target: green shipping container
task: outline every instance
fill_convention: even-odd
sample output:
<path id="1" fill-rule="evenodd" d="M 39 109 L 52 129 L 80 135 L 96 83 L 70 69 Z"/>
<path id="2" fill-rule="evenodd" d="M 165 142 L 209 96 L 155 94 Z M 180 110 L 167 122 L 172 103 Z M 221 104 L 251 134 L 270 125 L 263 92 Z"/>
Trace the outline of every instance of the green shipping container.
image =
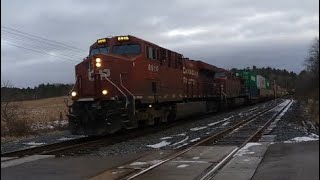
<path id="1" fill-rule="evenodd" d="M 245 80 L 245 83 L 248 88 L 251 88 L 256 89 L 257 87 L 256 78 L 256 74 L 249 70 L 239 70 L 235 72 L 236 76 L 241 78 Z"/>

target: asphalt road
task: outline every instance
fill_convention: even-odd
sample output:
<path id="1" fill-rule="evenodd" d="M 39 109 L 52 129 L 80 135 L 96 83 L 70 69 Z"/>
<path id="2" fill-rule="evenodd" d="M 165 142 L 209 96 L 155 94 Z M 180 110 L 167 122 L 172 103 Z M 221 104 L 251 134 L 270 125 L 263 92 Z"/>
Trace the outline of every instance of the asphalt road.
<path id="1" fill-rule="evenodd" d="M 263 159 L 255 173 L 252 180 L 319 180 L 319 141 L 307 141 L 309 142 L 291 143 L 278 143 L 270 145 Z"/>

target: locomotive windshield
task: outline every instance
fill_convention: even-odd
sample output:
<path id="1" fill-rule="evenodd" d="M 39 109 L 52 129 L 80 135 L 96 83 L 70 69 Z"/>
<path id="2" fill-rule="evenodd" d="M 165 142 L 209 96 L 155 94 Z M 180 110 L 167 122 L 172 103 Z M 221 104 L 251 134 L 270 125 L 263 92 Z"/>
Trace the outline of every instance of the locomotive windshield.
<path id="1" fill-rule="evenodd" d="M 112 51 L 112 53 L 116 54 L 127 55 L 133 55 L 140 54 L 140 49 L 141 49 L 139 44 L 128 44 L 124 45 L 117 45 L 113 46 Z"/>
<path id="2" fill-rule="evenodd" d="M 224 72 L 219 72 L 215 74 L 214 78 L 221 78 L 226 77 L 226 73 Z"/>
<path id="3" fill-rule="evenodd" d="M 92 56 L 98 54 L 108 54 L 109 52 L 109 47 L 107 46 L 105 47 L 99 48 L 95 48 L 90 51 L 90 56 Z"/>

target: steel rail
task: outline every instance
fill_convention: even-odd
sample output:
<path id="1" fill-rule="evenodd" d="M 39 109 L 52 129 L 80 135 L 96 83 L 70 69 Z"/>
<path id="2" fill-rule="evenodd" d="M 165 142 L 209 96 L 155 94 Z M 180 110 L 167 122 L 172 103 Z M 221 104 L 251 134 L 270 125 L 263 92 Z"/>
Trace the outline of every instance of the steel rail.
<path id="1" fill-rule="evenodd" d="M 213 141 L 214 140 L 218 139 L 228 133 L 231 132 L 241 126 L 261 115 L 264 114 L 269 111 L 276 107 L 280 104 L 284 102 L 283 101 L 280 103 L 276 103 L 276 105 L 271 105 L 271 107 L 269 107 L 261 112 L 246 119 L 229 128 L 226 129 L 213 135 L 208 137 L 201 141 L 181 151 L 170 155 L 157 163 L 132 175 L 133 174 L 130 174 L 122 179 L 130 180 L 142 175 L 159 166 L 183 154 L 198 146 L 206 144 Z"/>

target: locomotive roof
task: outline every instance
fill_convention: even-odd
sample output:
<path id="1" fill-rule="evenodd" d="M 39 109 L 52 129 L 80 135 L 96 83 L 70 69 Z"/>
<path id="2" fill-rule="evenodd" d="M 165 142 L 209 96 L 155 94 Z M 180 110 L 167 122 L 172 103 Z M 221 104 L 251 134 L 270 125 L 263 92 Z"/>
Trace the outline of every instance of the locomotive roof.
<path id="1" fill-rule="evenodd" d="M 110 36 L 103 38 L 100 39 L 114 39 L 118 37 L 130 37 L 130 39 L 132 39 L 145 42 L 154 46 L 165 49 L 178 54 L 182 55 L 182 54 L 175 51 L 169 50 L 171 49 L 165 48 L 163 47 L 158 45 L 151 42 L 137 37 L 132 35 L 118 35 L 114 36 Z M 92 46 L 93 46 L 97 45 L 97 41 L 91 45 Z"/>
<path id="2" fill-rule="evenodd" d="M 197 61 L 198 63 L 198 68 L 201 69 L 202 69 L 215 72 L 218 72 L 227 71 L 221 68 L 219 68 L 213 65 L 206 63 L 202 61 Z"/>
<path id="3" fill-rule="evenodd" d="M 197 63 L 199 69 L 202 69 L 215 72 L 220 72 L 227 71 L 227 70 L 220 68 L 217 67 L 213 65 L 206 63 L 202 61 L 197 60 L 193 60 L 186 57 L 182 57 L 186 60 L 193 61 Z M 132 35 L 119 35 L 115 36 L 111 36 L 101 39 L 112 39 L 114 40 L 119 37 L 129 37 L 131 39 L 139 41 L 142 41 L 151 45 L 168 50 L 175 53 L 179 54 L 183 56 L 181 53 L 178 53 L 169 49 L 165 48 L 151 42 L 137 37 Z M 96 42 L 91 46 L 97 45 L 97 40 Z"/>

